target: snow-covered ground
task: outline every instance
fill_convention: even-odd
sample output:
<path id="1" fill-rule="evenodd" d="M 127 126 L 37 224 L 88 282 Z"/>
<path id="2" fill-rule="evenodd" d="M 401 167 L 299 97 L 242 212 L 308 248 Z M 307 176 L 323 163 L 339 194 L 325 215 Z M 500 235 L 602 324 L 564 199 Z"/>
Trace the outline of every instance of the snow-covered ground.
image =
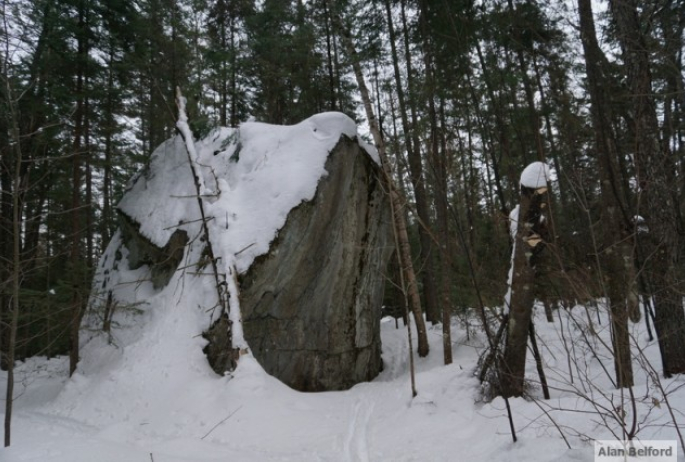
<path id="1" fill-rule="evenodd" d="M 162 145 L 153 155 L 151 171 L 141 174 L 130 188 L 146 192 L 146 196 L 126 196 L 118 206 L 141 224 L 140 231 L 155 244 L 163 247 L 173 229 L 185 229 L 190 237 L 181 266 L 164 288 L 155 289 L 146 274 L 148 268 L 129 269 L 127 251 L 117 234 L 102 257 L 81 336 L 81 358 L 76 373 L 69 379 L 67 358 L 32 358 L 17 367 L 11 448 L 0 450 L 0 461 L 108 462 L 291 461 L 593 461 L 593 440 L 622 438 L 623 429 L 642 439 L 680 440 L 676 425 L 685 425 L 685 377 L 659 380 L 659 352 L 656 343 L 647 341 L 643 324 L 633 326 L 635 379 L 634 398 L 612 386 L 613 367 L 605 309 L 579 307 L 556 312 L 556 321 L 550 324 L 538 313 L 536 325 L 552 398 L 542 401 L 534 360 L 528 358 L 529 399 L 510 399 L 518 441 L 513 443 L 505 404 L 501 397 L 487 402 L 474 372 L 486 344 L 473 312 L 466 321 L 453 319 L 453 365 L 443 366 L 441 326 L 430 328 L 431 355 L 416 360 L 418 397 L 411 397 L 406 331 L 387 318 L 382 325 L 384 371 L 371 383 L 360 384 L 345 392 L 307 393 L 295 392 L 267 374 L 250 355 L 243 356 L 233 376 L 216 376 L 201 351 L 207 342 L 201 335 L 213 320 L 207 310 L 216 305 L 216 281 L 202 272 L 192 276 L 190 268 L 201 260 L 205 245 L 200 237 L 199 211 L 184 145 L 178 137 Z M 266 252 L 291 209 L 314 195 L 318 181 L 325 175 L 325 160 L 342 135 L 356 137 L 354 122 L 339 113 L 320 114 L 289 128 L 247 122 L 235 130 L 223 129 L 190 147 L 202 184 L 213 193 L 202 199 L 209 218 L 209 233 L 227 272 L 245 270 L 256 257 Z M 112 291 L 117 302 L 110 333 L 103 333 L 98 291 Z M 0 396 L 5 397 L 6 375 L 0 371 Z M 531 184 L 547 175 L 529 171 Z"/>
<path id="2" fill-rule="evenodd" d="M 427 359 L 416 359 L 418 397 L 411 398 L 406 330 L 387 317 L 382 324 L 384 370 L 376 380 L 340 392 L 308 393 L 295 392 L 265 373 L 252 357 L 244 357 L 233 377 L 213 376 L 198 350 L 201 345 L 190 341 L 164 352 L 155 348 L 149 334 L 130 355 L 110 362 L 108 367 L 67 378 L 68 359 L 33 358 L 19 366 L 11 449 L 0 450 L 1 461 L 156 461 L 574 461 L 593 461 L 593 439 L 613 439 L 611 431 L 621 433 L 614 416 L 624 415 L 630 431 L 636 414 L 637 438 L 674 440 L 678 438 L 671 413 L 682 427 L 685 423 L 685 377 L 659 381 L 667 396 L 649 379 L 640 357 L 646 358 L 658 369 L 658 345 L 647 341 L 642 325 L 634 327 L 635 340 L 645 352 L 635 359 L 635 409 L 627 396 L 621 402 L 621 392 L 611 387 L 612 363 L 602 342 L 608 339 L 606 317 L 598 324 L 596 310 L 576 307 L 571 311 L 555 312 L 556 323 L 547 323 L 539 311 L 536 317 L 539 340 L 553 399 L 543 401 L 533 361 L 529 359 L 530 392 L 537 400 L 510 399 L 518 441 L 513 444 L 503 399 L 484 403 L 474 371 L 484 341 L 474 320 L 469 337 L 463 323 L 453 320 L 454 364 L 442 366 L 440 325 L 430 329 L 431 353 Z M 174 325 L 172 314 L 159 321 L 168 329 Z M 597 337 L 589 335 L 588 319 L 592 320 Z M 679 447 L 679 461 L 685 460 Z"/>

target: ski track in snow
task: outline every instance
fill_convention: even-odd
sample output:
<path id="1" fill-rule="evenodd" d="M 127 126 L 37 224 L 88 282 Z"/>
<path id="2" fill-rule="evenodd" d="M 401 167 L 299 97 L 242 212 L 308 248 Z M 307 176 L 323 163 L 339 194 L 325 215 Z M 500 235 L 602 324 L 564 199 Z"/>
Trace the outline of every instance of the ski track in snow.
<path id="1" fill-rule="evenodd" d="M 398 328 L 405 333 L 404 337 L 393 336 L 393 337 L 385 340 L 382 346 L 384 352 L 392 350 L 393 354 L 386 354 L 384 357 L 384 369 L 377 380 L 387 381 L 397 379 L 402 373 L 408 369 L 408 362 L 409 350 L 406 332 L 406 327 L 402 326 Z M 385 321 L 394 324 L 395 321 L 390 318 L 386 318 Z"/>
<path id="2" fill-rule="evenodd" d="M 355 405 L 352 418 L 349 421 L 345 443 L 345 452 L 347 462 L 370 462 L 369 453 L 368 436 L 370 419 L 375 405 L 365 400 L 358 400 Z"/>

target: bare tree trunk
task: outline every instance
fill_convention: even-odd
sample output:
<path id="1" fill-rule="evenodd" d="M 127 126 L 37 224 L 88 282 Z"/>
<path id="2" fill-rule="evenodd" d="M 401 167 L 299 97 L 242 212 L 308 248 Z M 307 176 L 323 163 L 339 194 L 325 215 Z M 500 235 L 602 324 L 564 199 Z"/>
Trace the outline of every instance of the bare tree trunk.
<path id="1" fill-rule="evenodd" d="M 404 90 L 402 85 L 398 55 L 395 42 L 396 37 L 389 0 L 385 0 L 385 3 L 397 95 L 408 160 L 410 176 L 416 202 L 416 210 L 420 223 L 418 229 L 420 245 L 419 260 L 423 266 L 422 278 L 426 316 L 429 321 L 435 324 L 439 321 L 439 308 L 437 304 L 433 250 L 433 242 L 426 227 L 430 227 L 430 209 L 425 186 L 425 180 L 423 172 L 423 168 L 417 136 L 411 137 L 416 132 L 410 127 Z M 409 63 L 407 72 L 411 72 L 411 67 Z"/>
<path id="2" fill-rule="evenodd" d="M 428 3 L 424 0 L 419 2 L 420 13 L 419 21 L 422 38 L 422 44 L 426 78 L 425 83 L 428 102 L 428 112 L 430 124 L 430 139 L 429 158 L 433 162 L 437 186 L 435 193 L 435 201 L 440 237 L 441 252 L 440 259 L 442 305 L 440 309 L 443 325 L 443 348 L 444 364 L 452 364 L 451 331 L 451 309 L 449 271 L 450 267 L 449 263 L 451 256 L 449 242 L 447 199 L 448 195 L 447 186 L 446 143 L 439 143 L 445 137 L 440 134 L 438 119 L 438 115 L 435 102 L 436 96 L 435 90 L 436 86 L 433 69 L 434 65 L 431 45 L 429 41 L 429 27 L 428 20 L 429 10 Z"/>
<path id="3" fill-rule="evenodd" d="M 45 121 L 45 114 L 35 108 L 43 101 L 46 76 L 40 65 L 48 47 L 50 33 L 54 26 L 54 2 L 46 2 L 43 6 L 40 21 L 40 32 L 36 40 L 35 49 L 28 63 L 28 89 L 15 101 L 11 91 L 11 85 L 8 79 L 7 61 L 8 57 L 4 56 L 2 73 L 3 95 L 6 104 L 4 126 L 0 127 L 3 131 L 2 135 L 3 143 L 0 147 L 3 151 L 0 155 L 0 233 L 0 313 L 0 369 L 6 369 L 8 365 L 7 353 L 9 348 L 12 298 L 10 289 L 3 287 L 11 281 L 12 259 L 14 240 L 12 218 L 15 212 L 14 199 L 17 199 L 19 219 L 21 224 L 24 198 L 29 175 L 33 163 L 32 158 L 37 143 L 35 135 Z M 15 171 L 15 156 L 9 154 L 18 149 L 22 154 L 22 162 L 16 165 L 19 171 Z M 10 135 L 14 137 L 14 142 L 22 144 L 18 147 L 12 146 L 8 139 Z M 20 181 L 15 181 L 15 175 L 20 175 Z M 15 184 L 21 186 L 14 190 Z"/>
<path id="4" fill-rule="evenodd" d="M 3 81 L 0 90 L 0 105 L 4 110 L 0 118 L 0 370 L 8 370 L 7 358 L 9 334 L 7 318 L 10 314 L 10 292 L 9 283 L 11 279 L 12 262 L 10 257 L 13 249 L 11 231 L 13 227 L 11 221 L 13 216 L 12 205 L 13 177 L 12 173 L 13 163 L 11 158 L 12 146 L 10 123 L 9 97 L 5 87 L 8 83 L 6 72 L 3 66 L 0 70 Z M 4 57 L 0 56 L 0 67 L 4 64 Z"/>
<path id="5" fill-rule="evenodd" d="M 551 302 L 550 302 L 549 298 L 545 298 L 543 301 L 544 308 L 546 317 L 546 319 L 549 323 L 553 323 L 554 321 L 552 306 Z"/>
<path id="6" fill-rule="evenodd" d="M 649 231 L 646 237 L 640 240 L 640 245 L 647 247 L 643 254 L 653 256 L 649 264 L 655 301 L 655 325 L 662 355 L 664 375 L 669 378 L 672 374 L 685 373 L 685 314 L 682 301 L 683 286 L 678 277 L 682 254 L 680 235 L 679 205 L 675 182 L 675 165 L 667 150 L 660 144 L 659 129 L 652 89 L 649 41 L 644 32 L 645 27 L 639 15 L 637 0 L 612 0 L 611 5 L 612 15 L 616 22 L 619 40 L 622 46 L 625 66 L 631 92 L 635 139 L 635 154 L 641 200 L 645 207 L 640 212 L 646 219 Z"/>
<path id="7" fill-rule="evenodd" d="M 87 53 L 86 23 L 85 2 L 82 1 L 79 7 L 78 32 L 77 72 L 75 93 L 76 101 L 76 109 L 74 115 L 74 136 L 72 148 L 72 196 L 71 211 L 72 229 L 70 254 L 72 287 L 70 343 L 70 376 L 75 372 L 79 357 L 79 332 L 82 310 L 82 287 L 81 236 L 82 232 L 81 225 L 81 156 L 84 121 L 84 86 L 85 74 L 84 70 Z"/>
<path id="8" fill-rule="evenodd" d="M 19 306 L 19 282 L 21 277 L 20 258 L 20 224 L 18 196 L 20 176 L 19 175 L 21 159 L 21 152 L 17 148 L 17 174 L 15 177 L 14 202 L 12 224 L 13 222 L 13 246 L 12 291 L 12 311 L 9 329 L 9 333 L 7 357 L 7 379 L 5 404 L 4 441 L 4 447 L 10 446 L 11 438 L 11 423 L 13 406 L 14 390 L 14 369 L 16 342 L 20 304 Z M 15 145 L 19 146 L 18 141 Z"/>
<path id="9" fill-rule="evenodd" d="M 224 315 L 228 316 L 228 333 L 227 337 L 231 346 L 231 350 L 228 354 L 230 358 L 231 370 L 236 369 L 243 345 L 236 347 L 236 328 L 240 333 L 240 341 L 242 344 L 242 326 L 234 326 L 234 319 L 240 320 L 239 312 L 235 317 L 235 310 L 239 310 L 239 297 L 237 285 L 237 273 L 228 274 L 230 270 L 234 272 L 234 267 L 228 268 L 223 272 L 219 271 L 216 255 L 207 222 L 208 218 L 206 214 L 203 200 L 204 180 L 201 172 L 198 172 L 196 163 L 197 161 L 193 137 L 187 122 L 186 100 L 183 96 L 179 87 L 176 87 L 176 102 L 178 109 L 177 131 L 183 140 L 185 145 L 190 169 L 193 176 L 197 202 L 202 224 L 202 231 L 205 243 L 207 256 L 211 264 L 217 296 L 217 303 L 221 310 L 220 316 Z"/>
<path id="10" fill-rule="evenodd" d="M 516 232 L 513 245 L 513 271 L 509 312 L 509 320 L 504 354 L 500 366 L 500 390 L 503 397 L 522 396 L 524 391 L 525 364 L 530 325 L 532 321 L 532 312 L 535 296 L 535 282 L 537 255 L 544 247 L 544 233 L 541 226 L 546 220 L 544 215 L 548 209 L 546 202 L 547 198 L 547 187 L 534 189 L 521 185 L 521 195 Z"/>
<path id="11" fill-rule="evenodd" d="M 411 308 L 417 326 L 418 346 L 418 354 L 422 357 L 428 356 L 429 350 L 426 327 L 422 312 L 416 277 L 412 262 L 410 245 L 403 210 L 403 201 L 394 183 L 391 167 L 386 153 L 385 144 L 379 128 L 377 119 L 374 114 L 368 89 L 365 82 L 359 59 L 350 35 L 343 25 L 331 6 L 331 0 L 326 1 L 331 10 L 333 24 L 337 28 L 344 46 L 351 61 L 366 113 L 371 132 L 379 154 L 384 174 L 389 190 L 391 204 L 393 208 L 394 224 L 398 238 L 400 255 L 402 262 L 408 294 L 411 304 Z"/>
<path id="12" fill-rule="evenodd" d="M 558 150 L 553 131 L 553 127 L 550 116 L 551 110 L 547 102 L 547 98 L 540 71 L 537 61 L 534 56 L 533 61 L 533 68 L 535 72 L 535 80 L 538 90 L 542 112 L 545 122 L 546 135 L 550 145 L 550 157 L 557 173 L 557 177 L 562 178 L 565 173 L 562 169 L 559 159 Z M 559 195 L 561 210 L 568 210 L 568 200 L 566 197 L 566 188 L 560 186 L 559 191 Z"/>
<path id="13" fill-rule="evenodd" d="M 14 168 L 11 156 L 6 154 L 11 150 L 9 138 L 3 149 L 3 154 L 0 158 L 0 249 L 2 253 L 0 259 L 0 370 L 8 370 L 8 361 L 9 343 L 10 335 L 9 330 L 11 311 L 11 288 L 8 284 L 11 280 L 12 264 L 11 256 L 13 252 L 12 218 L 14 214 L 13 208 L 14 174 Z M 3 130 L 4 134 L 10 130 Z"/>
<path id="14" fill-rule="evenodd" d="M 113 146 L 114 124 L 113 91 L 114 93 L 114 71 L 113 67 L 114 59 L 114 44 L 110 40 L 110 45 L 107 70 L 107 94 L 105 106 L 105 136 L 103 178 L 103 184 L 102 191 L 103 197 L 102 201 L 101 232 L 103 243 L 108 243 L 111 237 L 112 215 L 112 157 Z"/>
<path id="15" fill-rule="evenodd" d="M 87 271 L 90 271 L 94 265 L 94 241 L 93 218 L 94 209 L 93 202 L 93 190 L 90 136 L 90 116 L 89 112 L 90 104 L 89 97 L 86 95 L 84 103 L 84 153 L 85 157 L 84 161 L 85 185 L 85 202 L 84 206 L 85 218 L 85 229 L 84 229 L 86 244 L 86 254 L 85 259 Z M 85 81 L 85 88 L 88 89 L 88 79 L 86 76 Z"/>
<path id="16" fill-rule="evenodd" d="M 496 131 L 499 135 L 498 143 L 499 151 L 499 160 L 503 157 L 511 159 L 512 155 L 508 133 L 502 112 L 502 106 L 495 95 L 494 85 L 491 81 L 489 69 L 485 61 L 480 45 L 476 41 L 476 49 L 481 67 L 482 75 L 490 102 L 495 110 L 494 111 L 496 126 Z M 494 149 L 490 149 L 490 155 L 495 183 L 495 187 L 500 204 L 500 210 L 504 216 L 508 216 L 509 212 L 505 197 L 505 191 L 501 179 L 500 164 L 496 155 Z M 480 104 L 473 93 L 474 104 Z"/>
<path id="17" fill-rule="evenodd" d="M 14 369 L 16 342 L 20 305 L 19 301 L 21 272 L 21 231 L 20 194 L 22 182 L 21 168 L 23 159 L 20 138 L 20 132 L 18 124 L 18 116 L 16 112 L 9 80 L 4 74 L 5 86 L 4 90 L 9 116 L 9 123 L 14 145 L 14 174 L 12 180 L 13 185 L 12 206 L 12 252 L 11 275 L 12 280 L 11 295 L 11 316 L 6 335 L 8 335 L 6 356 L 7 378 L 5 405 L 4 438 L 4 447 L 10 446 L 11 440 L 11 423 L 13 407 L 14 389 Z"/>
<path id="18" fill-rule="evenodd" d="M 404 278 L 404 272 L 402 269 L 401 257 L 399 251 L 396 251 L 397 265 L 399 275 L 401 294 L 402 292 L 402 313 L 407 331 L 408 350 L 409 358 L 410 379 L 412 394 L 412 398 L 417 396 L 415 376 L 414 355 L 413 350 L 411 328 L 411 323 L 409 315 L 409 300 L 407 294 L 406 286 Z M 393 226 L 393 232 L 396 250 L 400 248 L 398 237 L 397 228 Z M 394 214 L 395 210 L 391 208 L 391 213 Z"/>
<path id="19" fill-rule="evenodd" d="M 598 153 L 603 212 L 603 222 L 601 264 L 602 282 L 605 288 L 605 295 L 610 307 L 616 381 L 618 388 L 633 386 L 633 378 L 628 327 L 628 314 L 637 312 L 639 318 L 639 307 L 637 297 L 632 235 L 627 231 L 632 223 L 626 222 L 626 206 L 621 184 L 617 179 L 620 174 L 618 166 L 618 151 L 612 127 L 607 96 L 604 90 L 604 74 L 601 65 L 605 58 L 596 38 L 592 9 L 590 0 L 578 0 L 581 34 L 585 57 L 591 103 L 591 111 L 595 133 L 595 143 Z"/>
<path id="20" fill-rule="evenodd" d="M 437 157 L 436 174 L 438 187 L 436 193 L 436 207 L 440 237 L 441 253 L 440 265 L 441 277 L 441 282 L 443 349 L 444 365 L 452 364 L 453 359 L 452 351 L 451 328 L 452 307 L 451 294 L 451 282 L 450 277 L 451 273 L 452 247 L 449 232 L 448 195 L 448 167 L 449 163 L 447 143 L 445 136 L 444 129 L 446 122 L 444 107 L 444 100 L 441 100 L 440 109 L 440 124 L 443 129 L 439 131 L 440 151 Z"/>
<path id="21" fill-rule="evenodd" d="M 543 393 L 544 398 L 548 400 L 550 397 L 549 389 L 546 377 L 544 370 L 541 355 L 537 343 L 536 335 L 534 326 L 534 322 L 531 321 L 529 328 L 529 336 L 532 349 L 541 386 Z"/>
<path id="22" fill-rule="evenodd" d="M 334 111 L 338 110 L 336 101 L 337 97 L 337 86 L 334 71 L 332 51 L 333 44 L 332 43 L 333 40 L 331 28 L 331 15 L 327 3 L 324 3 L 324 20 L 326 43 L 326 62 L 328 82 L 328 87 L 330 102 L 330 110 Z"/>

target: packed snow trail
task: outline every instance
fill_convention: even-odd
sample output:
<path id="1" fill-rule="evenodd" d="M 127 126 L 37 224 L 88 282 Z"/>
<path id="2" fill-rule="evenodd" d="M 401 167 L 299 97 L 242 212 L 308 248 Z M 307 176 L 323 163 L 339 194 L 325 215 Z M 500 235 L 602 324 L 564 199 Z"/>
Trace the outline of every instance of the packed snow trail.
<path id="1" fill-rule="evenodd" d="M 374 404 L 364 400 L 360 400 L 355 404 L 352 418 L 349 421 L 348 430 L 344 447 L 347 462 L 369 462 L 368 435 L 370 418 L 373 412 Z"/>

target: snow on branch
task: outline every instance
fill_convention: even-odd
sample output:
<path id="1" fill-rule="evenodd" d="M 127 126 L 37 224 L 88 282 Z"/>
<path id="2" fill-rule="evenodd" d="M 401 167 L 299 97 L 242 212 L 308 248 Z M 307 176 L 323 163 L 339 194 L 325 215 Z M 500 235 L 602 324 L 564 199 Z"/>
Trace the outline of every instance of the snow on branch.
<path id="1" fill-rule="evenodd" d="M 200 166 L 199 157 L 188 122 L 186 111 L 186 100 L 183 96 L 179 87 L 176 88 L 176 97 L 179 114 L 176 126 L 184 139 L 192 172 L 195 178 L 198 196 L 198 203 L 202 218 L 202 223 L 216 284 L 219 303 L 228 315 L 231 322 L 230 335 L 234 351 L 247 352 L 248 347 L 243 334 L 237 277 L 237 272 L 235 266 L 235 255 L 219 245 L 215 247 L 206 218 L 204 198 L 208 196 L 202 175 L 197 171 Z M 216 262 L 221 260 L 225 262 L 225 273 L 220 273 Z M 227 294 L 221 289 L 225 285 Z M 214 249 L 219 250 L 216 254 Z"/>
<path id="2" fill-rule="evenodd" d="M 188 124 L 188 119 L 186 111 L 186 99 L 181 92 L 180 87 L 176 87 L 176 101 L 178 109 L 178 119 L 176 125 L 184 140 L 192 161 L 196 166 L 200 165 L 199 160 L 199 156 L 195 147 L 192 132 Z M 195 176 L 198 183 L 199 194 L 202 196 L 209 194 L 204 183 L 204 179 L 198 171 Z"/>

